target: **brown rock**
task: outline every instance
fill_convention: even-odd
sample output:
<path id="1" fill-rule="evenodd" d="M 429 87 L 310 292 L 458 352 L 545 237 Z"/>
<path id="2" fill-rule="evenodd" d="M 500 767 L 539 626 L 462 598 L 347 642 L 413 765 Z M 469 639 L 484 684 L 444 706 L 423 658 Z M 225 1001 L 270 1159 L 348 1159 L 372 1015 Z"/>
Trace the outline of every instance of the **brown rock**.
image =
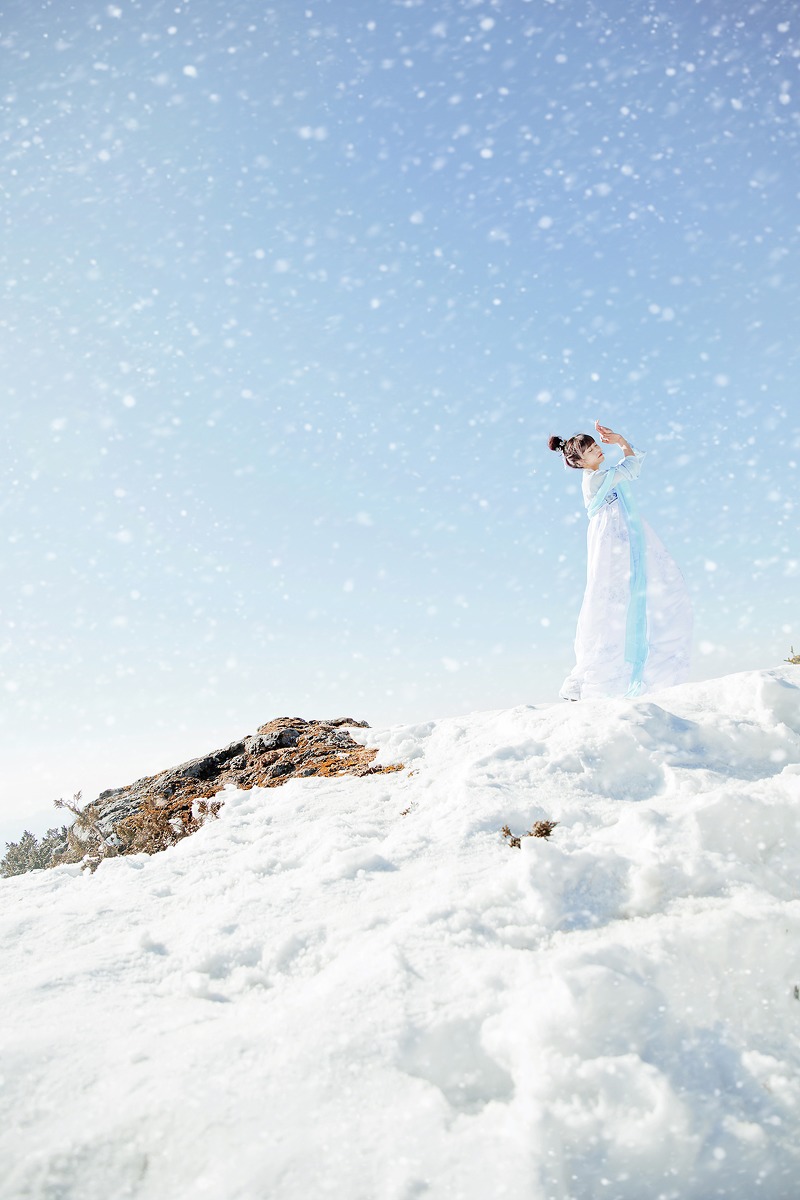
<path id="1" fill-rule="evenodd" d="M 363 776 L 402 770 L 402 764 L 380 767 L 372 766 L 377 751 L 357 744 L 347 731 L 347 727 L 368 728 L 368 724 L 343 717 L 330 720 L 309 720 L 297 717 L 281 717 L 263 724 L 254 736 L 245 737 L 221 749 L 124 787 L 105 790 L 94 803 L 86 805 L 77 821 L 102 858 L 112 845 L 114 853 L 156 852 L 197 830 L 208 818 L 216 815 L 222 802 L 213 798 L 228 784 L 243 788 L 280 786 L 292 777 Z"/>

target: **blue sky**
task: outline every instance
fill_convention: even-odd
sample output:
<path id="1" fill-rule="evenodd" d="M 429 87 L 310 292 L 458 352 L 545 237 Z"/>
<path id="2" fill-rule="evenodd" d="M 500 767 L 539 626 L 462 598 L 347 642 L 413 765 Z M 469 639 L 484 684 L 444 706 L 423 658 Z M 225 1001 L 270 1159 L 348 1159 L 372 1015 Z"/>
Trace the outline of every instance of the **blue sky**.
<path id="1" fill-rule="evenodd" d="M 0 784 L 0 837 L 53 823 L 50 800 L 82 788 L 86 798 L 224 742 L 277 715 L 352 715 L 379 724 L 552 699 L 568 669 L 585 568 L 585 524 L 578 483 L 546 449 L 547 435 L 589 429 L 597 416 L 649 452 L 638 491 L 641 509 L 682 565 L 696 605 L 695 678 L 776 663 L 799 641 L 797 527 L 798 403 L 798 62 L 797 16 L 791 4 L 532 2 L 236 4 L 228 11 L 213 2 L 85 4 L 11 4 L 4 32 L 2 398 L 4 441 L 0 684 L 4 777 Z"/>

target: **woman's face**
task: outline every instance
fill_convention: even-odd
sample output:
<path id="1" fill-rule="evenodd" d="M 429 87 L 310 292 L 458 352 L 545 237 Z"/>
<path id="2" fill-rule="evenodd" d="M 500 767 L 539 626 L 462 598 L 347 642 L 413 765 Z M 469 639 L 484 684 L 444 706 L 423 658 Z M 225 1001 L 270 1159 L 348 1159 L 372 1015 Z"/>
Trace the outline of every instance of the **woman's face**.
<path id="1" fill-rule="evenodd" d="M 597 470 L 604 460 L 604 455 L 602 450 L 596 442 L 592 442 L 592 444 L 588 449 L 584 451 L 581 457 L 581 465 L 584 469 Z"/>

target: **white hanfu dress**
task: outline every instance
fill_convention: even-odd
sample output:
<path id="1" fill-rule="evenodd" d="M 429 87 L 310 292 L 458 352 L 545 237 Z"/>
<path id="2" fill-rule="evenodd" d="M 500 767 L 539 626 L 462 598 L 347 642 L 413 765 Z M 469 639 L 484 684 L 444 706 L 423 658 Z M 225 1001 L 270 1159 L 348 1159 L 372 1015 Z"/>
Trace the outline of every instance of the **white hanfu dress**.
<path id="1" fill-rule="evenodd" d="M 681 572 L 653 530 L 638 515 L 629 484 L 639 476 L 644 454 L 636 451 L 615 465 L 595 471 L 583 470 L 583 493 L 589 519 L 587 581 L 575 639 L 576 665 L 561 687 L 560 695 L 568 700 L 620 696 L 633 696 L 683 682 L 688 675 L 692 624 L 691 602 Z"/>

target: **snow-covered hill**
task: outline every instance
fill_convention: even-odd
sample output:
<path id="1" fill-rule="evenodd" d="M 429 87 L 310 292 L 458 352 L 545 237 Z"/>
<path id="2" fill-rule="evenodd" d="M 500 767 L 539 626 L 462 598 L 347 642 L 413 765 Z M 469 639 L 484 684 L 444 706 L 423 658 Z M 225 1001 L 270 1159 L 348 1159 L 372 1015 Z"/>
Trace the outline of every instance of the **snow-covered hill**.
<path id="1" fill-rule="evenodd" d="M 381 747 L 381 761 L 403 760 L 403 773 L 362 779 L 298 780 L 273 790 L 227 791 L 220 818 L 162 855 L 109 859 L 92 875 L 70 865 L 0 883 L 2 995 L 1 1200 L 182 1200 L 204 1196 L 218 1200 L 456 1200 L 796 1199 L 800 1161 L 800 838 L 800 669 L 791 666 L 675 688 L 640 700 L 516 708 L 355 736 Z M 542 818 L 559 822 L 550 840 L 525 836 L 515 849 L 498 832 L 505 823 L 518 835 Z"/>

